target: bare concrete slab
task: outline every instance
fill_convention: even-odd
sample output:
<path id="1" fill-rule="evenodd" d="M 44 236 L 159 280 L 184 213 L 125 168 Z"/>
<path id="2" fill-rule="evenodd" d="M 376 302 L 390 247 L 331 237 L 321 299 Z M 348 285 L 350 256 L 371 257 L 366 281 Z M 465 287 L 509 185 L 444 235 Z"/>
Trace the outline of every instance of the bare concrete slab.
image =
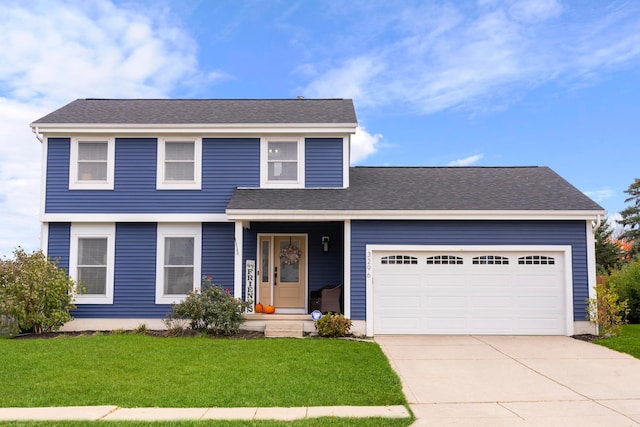
<path id="1" fill-rule="evenodd" d="M 258 408 L 255 407 L 251 408 L 209 408 L 206 412 L 202 417 L 202 419 L 210 419 L 229 420 L 240 419 L 249 420 L 254 418 L 256 414 Z"/>
<path id="2" fill-rule="evenodd" d="M 78 420 L 99 420 L 116 410 L 118 406 L 78 406 L 74 407 L 51 407 L 29 408 L 0 408 L 0 421 L 11 421 L 18 420 L 39 421 Z"/>
<path id="3" fill-rule="evenodd" d="M 286 408 L 278 407 L 274 407 L 270 408 L 258 408 L 255 414 L 254 419 L 258 420 L 262 420 L 271 419 L 276 420 L 291 421 L 299 419 L 306 418 L 307 414 L 307 408 L 305 407 Z"/>
<path id="4" fill-rule="evenodd" d="M 398 406 L 329 406 L 309 407 L 307 413 L 307 418 L 324 417 L 373 417 L 396 418 L 406 418 L 411 416 L 405 406 L 396 405 Z"/>
<path id="5" fill-rule="evenodd" d="M 181 420 L 196 420 L 202 418 L 208 410 L 207 408 L 119 408 L 102 419 L 110 421 L 118 420 L 141 421 Z"/>
<path id="6" fill-rule="evenodd" d="M 400 376 L 404 391 L 417 420 L 414 425 L 533 426 L 640 426 L 640 360 L 595 344 L 576 340 L 569 337 L 547 336 L 381 336 L 375 338 L 389 359 L 392 366 Z"/>

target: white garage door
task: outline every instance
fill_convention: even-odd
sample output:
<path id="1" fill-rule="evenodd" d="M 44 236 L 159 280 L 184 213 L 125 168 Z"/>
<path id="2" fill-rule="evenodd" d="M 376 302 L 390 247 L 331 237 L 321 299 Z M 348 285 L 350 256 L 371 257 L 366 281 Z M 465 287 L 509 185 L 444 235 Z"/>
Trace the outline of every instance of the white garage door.
<path id="1" fill-rule="evenodd" d="M 567 319 L 564 252 L 518 251 L 374 251 L 372 259 L 373 315 L 373 334 L 509 334 L 532 335 L 565 335 Z"/>

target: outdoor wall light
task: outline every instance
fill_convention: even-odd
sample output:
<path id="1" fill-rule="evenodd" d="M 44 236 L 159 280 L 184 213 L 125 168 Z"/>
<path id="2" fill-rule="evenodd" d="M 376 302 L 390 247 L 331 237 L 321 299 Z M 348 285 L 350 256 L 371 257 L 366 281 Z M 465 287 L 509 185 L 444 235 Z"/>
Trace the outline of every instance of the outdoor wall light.
<path id="1" fill-rule="evenodd" d="M 330 238 L 329 236 L 323 236 L 322 239 L 322 243 L 324 252 L 328 252 L 329 248 L 329 244 Z"/>

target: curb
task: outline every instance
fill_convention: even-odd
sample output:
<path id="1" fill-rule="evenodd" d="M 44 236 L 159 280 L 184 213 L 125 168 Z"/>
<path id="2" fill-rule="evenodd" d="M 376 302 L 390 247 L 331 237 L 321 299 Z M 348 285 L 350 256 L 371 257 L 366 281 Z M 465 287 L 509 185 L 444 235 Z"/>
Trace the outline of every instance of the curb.
<path id="1" fill-rule="evenodd" d="M 63 407 L 21 408 L 0 408 L 0 421 L 55 421 L 76 420 L 95 421 L 102 420 L 155 421 L 198 420 L 271 420 L 290 421 L 299 419 L 323 417 L 352 417 L 363 418 L 372 417 L 395 418 L 410 418 L 411 414 L 405 406 L 331 406 L 309 407 L 277 407 L 261 408 L 257 407 L 243 408 L 120 408 L 116 406 L 85 406 Z"/>

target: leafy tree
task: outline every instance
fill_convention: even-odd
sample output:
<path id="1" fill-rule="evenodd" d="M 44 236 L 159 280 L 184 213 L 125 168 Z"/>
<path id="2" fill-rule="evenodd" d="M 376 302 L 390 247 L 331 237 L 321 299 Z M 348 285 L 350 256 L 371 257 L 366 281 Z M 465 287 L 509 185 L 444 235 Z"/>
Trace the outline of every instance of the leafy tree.
<path id="1" fill-rule="evenodd" d="M 13 251 L 14 259 L 0 259 L 0 328 L 6 329 L 13 334 L 20 332 L 32 331 L 36 333 L 44 333 L 57 330 L 67 322 L 73 319 L 68 312 L 76 307 L 73 304 L 73 294 L 77 289 L 75 282 L 69 277 L 64 269 L 57 266 L 56 262 L 51 261 L 40 251 L 29 254 L 19 248 Z"/>
<path id="2" fill-rule="evenodd" d="M 640 178 L 635 178 L 634 182 L 630 185 L 628 189 L 623 191 L 629 195 L 629 197 L 625 199 L 625 203 L 631 203 L 631 205 L 620 211 L 621 219 L 617 221 L 625 227 L 620 237 L 625 239 L 633 244 L 631 251 L 632 256 L 640 253 Z"/>
<path id="3" fill-rule="evenodd" d="M 595 246 L 596 268 L 599 273 L 609 274 L 620 262 L 620 249 L 613 237 L 614 230 L 606 217 L 595 229 Z"/>

